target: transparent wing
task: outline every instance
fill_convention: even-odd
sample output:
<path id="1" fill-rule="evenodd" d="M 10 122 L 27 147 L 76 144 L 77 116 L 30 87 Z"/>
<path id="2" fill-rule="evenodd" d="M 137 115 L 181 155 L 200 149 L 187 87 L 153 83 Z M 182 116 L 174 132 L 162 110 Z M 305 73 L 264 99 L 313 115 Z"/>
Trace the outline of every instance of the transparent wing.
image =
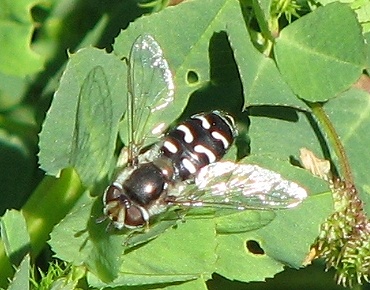
<path id="1" fill-rule="evenodd" d="M 297 184 L 291 181 L 282 178 L 280 174 L 263 168 L 256 165 L 245 164 L 241 164 L 230 162 L 216 162 L 201 169 L 200 173 L 196 176 L 195 183 L 190 190 L 186 190 L 174 198 L 174 204 L 180 204 L 184 206 L 207 206 L 224 207 L 238 209 L 274 209 L 295 207 L 307 197 L 307 191 Z"/>
<path id="2" fill-rule="evenodd" d="M 167 126 L 166 121 L 161 118 L 161 111 L 165 109 L 174 99 L 174 84 L 172 75 L 167 62 L 159 45 L 151 35 L 145 34 L 139 36 L 132 45 L 128 62 L 129 67 L 128 76 L 128 105 L 126 117 L 128 122 L 128 131 L 125 136 L 128 136 L 129 151 L 130 157 L 135 157 L 142 146 L 145 146 L 145 140 L 151 137 L 156 137 L 163 133 Z"/>

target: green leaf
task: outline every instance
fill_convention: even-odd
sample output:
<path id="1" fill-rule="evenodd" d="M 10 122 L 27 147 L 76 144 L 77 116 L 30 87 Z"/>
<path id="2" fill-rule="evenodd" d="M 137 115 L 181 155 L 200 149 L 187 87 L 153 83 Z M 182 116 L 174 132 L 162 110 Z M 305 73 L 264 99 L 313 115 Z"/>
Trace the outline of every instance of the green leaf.
<path id="1" fill-rule="evenodd" d="M 251 107 L 249 110 L 251 124 L 249 130 L 249 136 L 251 140 L 250 149 L 252 158 L 258 158 L 257 164 L 272 166 L 276 163 L 275 160 L 291 161 L 297 163 L 299 159 L 299 150 L 304 147 L 314 152 L 320 157 L 324 145 L 325 151 L 327 146 L 323 141 L 323 137 L 320 131 L 317 131 L 316 125 L 311 115 L 307 112 L 287 107 L 269 106 L 261 106 L 259 107 Z M 279 169 L 272 167 L 276 171 L 283 174 Z M 288 175 L 283 177 L 289 178 L 289 172 Z M 261 164 L 265 158 L 266 162 Z"/>
<path id="2" fill-rule="evenodd" d="M 22 261 L 15 274 L 7 289 L 10 290 L 25 290 L 29 289 L 30 273 L 30 256 L 26 255 Z"/>
<path id="3" fill-rule="evenodd" d="M 136 286 L 139 288 L 145 290 L 145 289 L 149 290 L 158 289 L 166 289 L 173 290 L 171 289 L 180 290 L 187 290 L 200 289 L 198 290 L 204 289 L 204 290 L 208 289 L 207 286 L 206 281 L 202 278 L 197 278 L 199 279 L 194 279 L 187 281 L 179 283 L 180 282 L 176 283 L 156 284 L 155 286 L 151 285 L 144 285 Z M 90 285 L 96 285 L 96 287 L 102 287 L 106 286 L 106 285 L 100 282 L 95 276 L 91 275 L 88 272 L 88 281 Z"/>
<path id="4" fill-rule="evenodd" d="M 346 5 L 338 3 L 334 3 L 319 8 L 315 11 L 299 19 L 281 31 L 274 50 L 279 69 L 283 77 L 294 91 L 299 97 L 312 102 L 317 101 L 325 101 L 334 97 L 348 88 L 359 78 L 361 73 L 365 66 L 366 57 L 364 53 L 365 49 L 361 28 L 357 20 L 355 13 Z"/>
<path id="5" fill-rule="evenodd" d="M 221 90 L 211 90 L 213 85 L 209 81 L 218 70 L 220 63 L 214 62 L 209 55 L 209 48 L 217 54 L 219 47 L 210 47 L 217 35 L 213 33 L 227 30 L 235 25 L 239 26 L 243 19 L 238 1 L 220 0 L 204 0 L 202 1 L 186 1 L 180 5 L 166 9 L 156 14 L 141 18 L 130 25 L 128 29 L 119 35 L 115 41 L 114 50 L 120 57 L 127 56 L 131 46 L 138 35 L 145 33 L 152 34 L 162 48 L 165 57 L 175 78 L 175 102 L 163 112 L 162 117 L 169 124 L 181 114 L 188 102 L 190 95 L 193 94 L 198 112 L 217 108 L 222 100 L 222 95 L 231 93 L 228 85 Z M 167 23 L 173 23 L 180 27 L 188 27 L 188 19 L 197 19 L 197 29 L 189 31 L 184 30 L 180 42 L 176 31 L 168 30 Z M 232 70 L 233 64 L 228 62 L 223 69 L 230 70 L 233 82 L 230 86 L 235 87 L 235 82 L 239 76 Z M 207 99 L 203 101 L 194 93 L 200 89 L 207 94 Z M 198 18 L 198 11 L 208 11 L 202 17 Z M 196 82 L 190 81 L 191 76 L 196 76 Z M 229 79 L 230 73 L 224 73 L 223 76 Z M 235 102 L 231 97 L 227 104 Z M 153 26 L 153 22 L 160 25 Z M 188 17 L 179 17 L 186 14 Z"/>
<path id="6" fill-rule="evenodd" d="M 253 8 L 256 18 L 261 29 L 262 34 L 266 37 L 270 39 L 273 39 L 272 34 L 270 29 L 269 24 L 271 21 L 271 12 L 272 0 L 264 1 L 259 0 L 255 0 L 253 1 L 252 2 Z"/>
<path id="7" fill-rule="evenodd" d="M 333 208 L 331 193 L 327 193 L 310 197 L 295 209 L 290 210 L 278 211 L 277 216 L 268 226 L 259 229 L 257 233 L 263 243 L 263 248 L 267 255 L 276 260 L 295 268 L 301 268 L 311 249 L 320 231 L 319 227 L 332 212 Z"/>
<path id="8" fill-rule="evenodd" d="M 6 0 L 1 2 L 0 7 L 0 41 L 1 45 L 0 62 L 0 71 L 6 74 L 19 76 L 23 77 L 27 75 L 35 73 L 39 71 L 43 68 L 43 58 L 32 50 L 30 45 L 32 34 L 34 29 L 33 24 L 31 21 L 30 8 L 38 2 L 34 0 L 20 0 L 14 1 Z"/>
<path id="9" fill-rule="evenodd" d="M 126 68 L 123 62 L 113 56 L 92 48 L 81 50 L 71 57 L 60 83 L 59 89 L 55 94 L 53 103 L 49 110 L 40 135 L 40 151 L 39 155 L 41 167 L 50 175 L 58 175 L 61 169 L 71 166 L 75 167 L 85 186 L 91 186 L 95 181 L 100 180 L 112 169 L 114 152 L 118 129 L 118 123 L 126 107 L 124 101 L 126 97 L 125 92 L 125 80 Z"/>
<path id="10" fill-rule="evenodd" d="M 277 273 L 283 271 L 285 265 L 287 264 L 296 268 L 301 267 L 305 258 L 309 254 L 310 248 L 319 233 L 319 225 L 332 210 L 332 205 L 331 196 L 328 194 L 308 198 L 308 199 L 295 209 L 276 211 L 276 217 L 272 222 L 256 231 L 232 235 L 222 235 L 218 237 L 219 246 L 217 248 L 218 259 L 217 260 L 217 273 L 231 280 L 237 280 L 246 282 L 253 281 L 265 281 L 266 278 L 272 277 Z M 256 251 L 252 248 L 248 248 L 248 241 L 255 243 L 257 242 L 263 252 Z M 253 265 L 253 271 L 247 270 L 246 265 Z"/>
<path id="11" fill-rule="evenodd" d="M 185 223 L 181 223 L 178 227 L 170 229 L 146 245 L 135 249 L 125 254 L 122 258 L 122 264 L 117 278 L 108 284 L 101 283 L 95 277 L 89 276 L 90 283 L 95 287 L 130 285 L 136 285 L 166 283 L 191 280 L 200 277 L 208 279 L 213 271 L 213 267 L 216 258 L 215 251 L 216 244 L 215 237 L 214 224 L 212 220 L 207 220 L 188 219 Z"/>
<path id="12" fill-rule="evenodd" d="M 219 243 L 217 250 L 218 257 L 217 264 L 217 273 L 231 280 L 237 280 L 246 282 L 253 281 L 263 281 L 268 277 L 272 277 L 278 272 L 282 271 L 286 264 L 295 267 L 301 266 L 319 232 L 319 226 L 332 211 L 331 196 L 329 195 L 316 194 L 327 190 L 327 185 L 321 180 L 312 176 L 308 172 L 289 166 L 288 162 L 279 161 L 276 157 L 269 157 L 265 155 L 255 155 L 245 159 L 251 163 L 256 163 L 269 169 L 281 173 L 283 177 L 296 182 L 307 189 L 310 197 L 296 208 L 292 209 L 270 212 L 270 218 L 265 220 L 265 225 L 261 223 L 261 219 L 257 210 L 252 216 L 246 211 L 238 214 L 251 217 L 246 226 L 255 224 L 258 226 L 258 221 L 261 225 L 254 230 L 232 235 L 219 235 L 217 239 Z M 247 241 L 258 242 L 264 253 L 262 257 L 260 253 L 248 252 Z M 246 271 L 243 265 L 254 264 L 254 272 Z M 262 211 L 263 216 L 269 218 L 268 214 Z M 297 236 L 295 240 L 290 239 L 293 236 Z M 310 216 L 309 220 L 304 217 Z M 239 262 L 235 266 L 235 261 Z"/>
<path id="13" fill-rule="evenodd" d="M 25 78 L 16 76 L 10 75 L 0 72 L 0 110 L 4 111 L 13 107 L 21 102 L 27 89 L 28 82 Z"/>
<path id="14" fill-rule="evenodd" d="M 292 91 L 282 78 L 273 60 L 259 53 L 251 41 L 247 30 L 244 26 L 236 24 L 229 25 L 227 30 L 228 38 L 230 42 L 238 69 L 243 88 L 244 98 L 244 103 L 243 110 L 249 106 L 258 105 L 282 105 L 295 107 L 299 108 L 306 107 L 304 103 L 296 97 Z M 235 21 L 242 22 L 242 19 L 237 20 L 237 16 L 241 17 L 240 12 L 233 12 Z M 226 14 L 223 21 L 227 22 L 230 15 Z"/>
<path id="15" fill-rule="evenodd" d="M 165 288 L 167 290 L 173 290 L 171 289 L 178 290 L 191 290 L 196 289 L 201 290 L 205 290 L 209 289 L 206 284 L 204 280 L 205 279 L 199 278 L 201 279 L 197 279 L 183 283 L 170 285 Z"/>
<path id="16" fill-rule="evenodd" d="M 23 216 L 19 211 L 13 210 L 8 210 L 5 214 L 0 220 L 1 236 L 5 246 L 5 250 L 8 256 L 14 265 L 18 265 L 29 251 L 30 249 L 30 241 L 25 220 Z"/>
<path id="17" fill-rule="evenodd" d="M 90 253 L 92 246 L 88 239 L 87 224 L 90 218 L 92 201 L 90 199 L 87 194 L 84 194 L 80 200 L 75 205 L 68 215 L 64 217 L 62 221 L 56 225 L 50 235 L 50 241 L 48 242 L 51 246 L 57 257 L 62 260 L 67 261 L 76 265 L 83 263 Z"/>
<path id="18" fill-rule="evenodd" d="M 258 229 L 270 223 L 275 217 L 274 211 L 267 211 L 263 212 L 250 210 L 252 211 L 238 211 L 228 215 L 219 217 L 215 220 L 216 222 L 216 229 L 218 234 L 226 234 L 235 233 L 246 232 Z"/>
<path id="19" fill-rule="evenodd" d="M 94 201 L 86 193 L 79 201 L 71 212 L 55 227 L 50 236 L 51 236 L 49 243 L 58 258 L 76 265 L 85 264 L 91 272 L 98 276 L 100 280 L 109 281 L 113 280 L 117 275 L 121 262 L 121 254 L 124 249 L 123 244 L 125 238 L 108 232 L 106 226 L 96 222 L 103 214 L 100 208 L 98 213 L 94 205 Z"/>
<path id="20" fill-rule="evenodd" d="M 358 19 L 361 24 L 363 28 L 363 33 L 368 33 L 370 30 L 370 2 L 366 1 L 356 1 L 352 4 L 352 8 L 354 8 L 357 15 Z"/>
<path id="21" fill-rule="evenodd" d="M 272 60 L 261 55 L 255 48 L 250 40 L 249 31 L 242 25 L 244 21 L 239 4 L 235 1 L 218 0 L 216 1 L 196 1 L 183 4 L 150 16 L 139 19 L 117 38 L 114 47 L 116 53 L 121 56 L 127 56 L 131 45 L 138 35 L 144 32 L 152 34 L 162 47 L 165 56 L 175 77 L 175 102 L 169 109 L 164 112 L 162 117 L 170 123 L 182 112 L 192 92 L 190 101 L 194 101 L 194 112 L 220 108 L 236 110 L 240 110 L 239 99 L 242 93 L 240 88 L 238 71 L 233 67 L 237 65 L 240 75 L 244 91 L 244 107 L 255 104 L 282 104 L 297 107 L 305 107 L 304 103 L 297 99 L 291 90 L 282 79 Z M 169 36 L 166 27 L 157 26 L 153 27 L 152 23 L 178 23 L 175 25 L 187 25 L 187 20 L 178 16 L 187 14 L 191 19 L 195 11 L 206 11 L 207 15 L 197 20 L 197 29 L 183 36 L 179 42 L 175 36 Z M 197 76 L 197 82 L 188 82 L 189 71 Z M 230 45 L 222 39 L 228 37 L 236 59 L 228 55 L 231 50 Z M 204 100 L 194 92 L 201 88 Z M 213 89 L 213 85 L 218 85 L 217 89 Z M 225 31 L 228 35 L 221 33 L 219 31 Z M 208 83 L 212 79 L 212 84 Z"/>
<path id="22" fill-rule="evenodd" d="M 109 129 L 114 127 L 113 123 L 114 119 L 112 118 L 114 105 L 111 98 L 107 80 L 102 66 L 95 66 L 88 74 L 83 84 L 78 99 L 76 114 L 75 128 L 73 132 L 73 136 L 71 152 L 71 163 L 77 170 L 84 184 L 91 184 L 96 180 L 103 177 L 108 171 L 111 165 L 110 163 L 114 148 L 109 145 L 114 144 L 116 137 L 115 132 L 110 134 Z M 107 150 L 110 146 L 111 150 Z"/>
<path id="23" fill-rule="evenodd" d="M 246 57 L 248 53 L 247 51 L 235 51 L 235 55 L 239 62 L 243 64 L 240 68 L 240 71 L 243 77 L 243 85 L 246 89 L 245 101 L 245 105 L 244 109 L 246 109 L 250 106 L 259 105 L 276 105 L 289 106 L 297 108 L 306 108 L 305 104 L 299 99 L 295 95 L 283 79 L 278 70 L 275 63 L 271 59 L 258 54 L 255 57 L 249 56 L 245 62 L 241 60 Z M 235 40 L 231 39 L 232 43 Z"/>
<path id="24" fill-rule="evenodd" d="M 265 281 L 266 278 L 271 278 L 277 273 L 283 271 L 284 267 L 280 262 L 275 260 L 267 255 L 262 255 L 249 253 L 246 249 L 246 242 L 258 240 L 255 233 L 251 232 L 251 233 L 236 234 L 230 235 L 223 235 L 218 237 L 218 244 L 217 251 L 218 257 L 216 267 L 217 265 L 217 273 L 231 280 L 237 280 L 246 282 L 251 281 Z M 253 264 L 253 267 L 249 266 Z"/>
<path id="25" fill-rule="evenodd" d="M 50 245 L 58 258 L 78 265 L 82 263 L 86 265 L 89 270 L 89 278 L 95 287 L 126 285 L 136 285 L 190 280 L 203 275 L 209 277 L 212 272 L 212 266 L 216 257 L 214 253 L 215 245 L 215 236 L 213 220 L 188 220 L 175 229 L 169 229 L 146 246 L 139 247 L 129 251 L 123 255 L 127 235 L 116 234 L 112 231 L 106 231 L 106 225 L 96 224 L 95 219 L 99 213 L 92 209 L 92 202 L 85 198 L 79 201 L 74 210 L 56 226 L 51 234 Z M 194 231 L 200 234 L 194 235 Z"/>
<path id="26" fill-rule="evenodd" d="M 212 265 L 215 261 L 216 257 L 214 251 L 216 246 L 215 237 L 214 224 L 212 220 L 205 220 L 189 219 L 177 227 L 169 230 L 151 242 L 151 247 L 142 247 L 125 255 L 121 270 L 122 273 L 141 275 L 146 276 L 146 280 L 152 276 L 157 282 L 161 282 L 154 277 L 160 274 L 163 276 L 168 275 L 168 279 L 174 280 L 174 276 L 179 275 L 181 280 L 181 275 L 191 276 L 195 277 L 200 275 L 209 276 L 212 272 Z M 137 279 L 137 284 L 140 284 L 140 279 Z"/>
<path id="27" fill-rule="evenodd" d="M 107 223 L 96 223 L 103 215 L 100 203 L 100 198 L 94 201 L 85 194 L 78 202 L 70 213 L 53 229 L 49 243 L 58 258 L 76 265 L 83 263 L 87 266 L 92 276 L 96 276 L 99 281 L 111 282 L 116 278 L 122 263 L 123 251 L 157 236 L 165 231 L 176 223 L 176 219 L 168 220 L 152 226 L 148 232 L 134 234 L 130 231 L 121 232 L 117 234 L 112 228 L 107 227 Z"/>

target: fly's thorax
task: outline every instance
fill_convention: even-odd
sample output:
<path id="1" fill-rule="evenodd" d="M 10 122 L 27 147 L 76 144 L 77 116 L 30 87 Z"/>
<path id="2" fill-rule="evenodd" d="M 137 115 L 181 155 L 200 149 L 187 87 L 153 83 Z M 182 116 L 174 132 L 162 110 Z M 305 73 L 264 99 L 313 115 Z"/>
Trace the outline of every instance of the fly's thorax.
<path id="1" fill-rule="evenodd" d="M 127 196 L 134 202 L 144 207 L 150 205 L 152 201 L 158 199 L 163 193 L 166 189 L 168 185 L 168 180 L 166 176 L 161 169 L 153 162 L 148 162 L 150 163 L 145 163 L 138 166 L 125 181 L 122 186 Z"/>
<path id="2" fill-rule="evenodd" d="M 217 111 L 213 111 L 209 113 L 203 113 L 195 115 L 180 124 L 172 130 L 164 137 L 162 145 L 160 148 L 162 155 L 172 160 L 173 166 L 178 175 L 180 180 L 186 180 L 194 177 L 201 168 L 209 164 L 220 160 L 225 154 L 232 144 L 237 133 L 234 122 L 232 117 L 224 113 Z"/>

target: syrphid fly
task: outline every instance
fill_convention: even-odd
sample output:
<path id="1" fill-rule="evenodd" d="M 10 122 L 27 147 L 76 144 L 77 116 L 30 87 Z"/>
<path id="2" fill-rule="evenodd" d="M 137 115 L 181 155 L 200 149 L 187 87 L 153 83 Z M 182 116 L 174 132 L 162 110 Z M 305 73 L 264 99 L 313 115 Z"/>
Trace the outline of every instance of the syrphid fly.
<path id="1" fill-rule="evenodd" d="M 151 35 L 145 34 L 138 37 L 132 46 L 128 60 L 128 98 L 126 118 L 127 122 L 127 145 L 128 159 L 126 167 L 118 173 L 116 177 L 106 190 L 103 197 L 104 214 L 116 229 L 139 228 L 149 225 L 151 218 L 166 211 L 171 207 L 176 206 L 183 208 L 203 207 L 230 208 L 238 210 L 252 209 L 278 209 L 295 207 L 307 197 L 307 192 L 299 185 L 283 178 L 280 174 L 256 165 L 239 163 L 221 160 L 236 138 L 237 132 L 233 117 L 222 111 L 201 112 L 182 122 L 164 134 L 168 125 L 166 120 L 162 120 L 149 127 L 147 122 L 151 115 L 167 109 L 174 99 L 174 81 L 169 65 L 160 46 Z M 161 136 L 149 150 L 142 154 L 143 147 L 148 144 L 147 140 L 154 136 Z"/>

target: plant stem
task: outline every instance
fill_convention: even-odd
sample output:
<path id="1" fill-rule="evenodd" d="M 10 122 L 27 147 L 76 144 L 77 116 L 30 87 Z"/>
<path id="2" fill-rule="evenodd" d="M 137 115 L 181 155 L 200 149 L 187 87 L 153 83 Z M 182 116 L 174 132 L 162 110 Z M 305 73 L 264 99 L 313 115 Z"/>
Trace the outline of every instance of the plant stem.
<path id="1" fill-rule="evenodd" d="M 48 176 L 45 177 L 22 209 L 22 212 L 25 217 L 30 237 L 33 257 L 36 257 L 45 245 L 50 233 L 56 223 L 57 224 L 71 210 L 84 191 L 77 175 L 71 168 L 63 170 L 59 178 Z"/>
<path id="2" fill-rule="evenodd" d="M 340 140 L 340 139 L 331 121 L 325 112 L 322 103 L 308 103 L 313 113 L 316 118 L 320 123 L 329 140 L 332 144 L 334 149 L 335 154 L 337 155 L 339 164 L 342 170 L 342 179 L 346 181 L 346 182 L 350 184 L 354 184 L 352 172 L 349 163 L 347 155 L 346 155 L 344 147 Z"/>
<path id="3" fill-rule="evenodd" d="M 0 285 L 1 289 L 5 289 L 7 286 L 9 282 L 9 278 L 13 275 L 15 270 L 14 269 L 6 253 L 5 248 L 3 241 L 0 241 L 0 274 L 1 272 L 0 279 Z"/>

